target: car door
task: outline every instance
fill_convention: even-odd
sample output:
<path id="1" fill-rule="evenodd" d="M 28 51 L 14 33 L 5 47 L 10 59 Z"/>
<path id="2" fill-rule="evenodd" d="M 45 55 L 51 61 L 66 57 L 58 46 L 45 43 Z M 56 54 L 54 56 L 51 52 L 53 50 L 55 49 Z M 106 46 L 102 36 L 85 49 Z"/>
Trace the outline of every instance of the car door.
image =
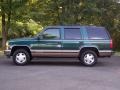
<path id="1" fill-rule="evenodd" d="M 38 51 L 40 55 L 45 56 L 56 56 L 58 53 L 60 55 L 62 45 L 61 44 L 61 36 L 60 32 L 61 34 L 61 29 L 59 28 L 48 28 L 44 31 L 43 32 L 41 36 L 43 38 L 39 39 L 38 43 L 39 45 Z"/>
<path id="2" fill-rule="evenodd" d="M 79 47 L 83 44 L 82 37 L 81 33 L 80 28 L 75 28 L 71 27 L 73 28 L 64 28 L 63 32 L 64 30 L 64 39 L 62 43 L 63 47 L 62 46 L 62 50 L 66 52 L 66 56 L 67 55 L 71 57 L 78 56 L 79 50 L 80 50 Z"/>

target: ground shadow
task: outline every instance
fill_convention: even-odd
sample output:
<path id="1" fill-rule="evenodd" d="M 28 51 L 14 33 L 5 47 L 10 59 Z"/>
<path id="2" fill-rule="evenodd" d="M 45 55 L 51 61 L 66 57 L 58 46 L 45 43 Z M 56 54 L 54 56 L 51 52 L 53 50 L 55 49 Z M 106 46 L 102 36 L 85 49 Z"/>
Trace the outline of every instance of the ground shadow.
<path id="1" fill-rule="evenodd" d="M 82 67 L 83 66 L 77 58 L 36 58 L 32 60 L 31 63 L 30 63 L 26 66 L 81 66 Z M 113 57 L 111 58 L 104 58 L 106 59 L 103 58 L 98 60 L 98 62 L 95 67 L 115 67 L 120 66 L 120 62 L 119 57 Z M 0 62 L 0 66 L 1 66 L 5 65 L 4 66 L 8 65 L 13 66 L 14 65 L 12 61 L 12 59 L 2 58 L 4 59 L 1 58 Z"/>
<path id="2" fill-rule="evenodd" d="M 42 66 L 40 65 L 45 66 L 81 66 L 82 67 L 83 66 L 78 59 L 74 58 L 41 58 L 37 59 L 33 59 L 29 65 L 39 65 Z M 105 64 L 101 62 L 98 62 L 96 66 L 104 66 Z"/>

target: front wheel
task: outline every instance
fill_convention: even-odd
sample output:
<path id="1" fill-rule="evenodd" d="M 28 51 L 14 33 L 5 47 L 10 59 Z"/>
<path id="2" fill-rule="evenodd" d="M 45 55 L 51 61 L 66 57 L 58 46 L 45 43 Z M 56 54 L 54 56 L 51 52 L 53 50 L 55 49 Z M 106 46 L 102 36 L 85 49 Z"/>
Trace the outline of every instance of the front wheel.
<path id="1" fill-rule="evenodd" d="M 95 52 L 90 50 L 86 50 L 88 51 L 83 51 L 85 52 L 81 53 L 80 60 L 83 65 L 88 66 L 94 66 L 97 62 L 97 56 Z"/>
<path id="2" fill-rule="evenodd" d="M 15 51 L 13 55 L 13 62 L 17 65 L 21 65 L 19 66 L 23 65 L 26 65 L 29 61 L 30 63 L 30 55 L 26 50 L 22 49 L 19 49 Z"/>

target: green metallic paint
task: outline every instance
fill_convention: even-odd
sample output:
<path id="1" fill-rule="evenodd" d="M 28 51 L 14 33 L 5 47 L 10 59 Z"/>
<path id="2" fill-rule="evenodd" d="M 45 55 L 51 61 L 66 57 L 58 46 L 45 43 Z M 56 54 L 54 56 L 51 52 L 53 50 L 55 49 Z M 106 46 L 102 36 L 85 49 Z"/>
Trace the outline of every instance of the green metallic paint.
<path id="1" fill-rule="evenodd" d="M 59 40 L 39 40 L 39 48 L 38 49 L 52 50 L 58 50 L 56 49 L 60 50 L 62 48 L 58 46 L 61 46 L 61 41 Z"/>
<path id="2" fill-rule="evenodd" d="M 31 51 L 34 50 L 61 50 L 61 52 L 65 50 L 77 50 L 77 54 L 79 49 L 80 50 L 81 48 L 88 47 L 93 47 L 99 50 L 111 50 L 110 47 L 110 40 L 88 40 L 88 39 L 85 27 L 83 26 L 80 27 L 80 30 L 82 38 L 81 40 L 64 40 L 64 27 L 60 26 L 62 27 L 58 27 L 60 28 L 61 38 L 60 40 L 47 40 L 39 39 L 38 37 L 28 38 L 13 39 L 9 41 L 8 42 L 11 47 L 18 46 L 25 46 L 29 47 Z"/>
<path id="3" fill-rule="evenodd" d="M 18 39 L 10 40 L 9 43 L 10 46 L 27 46 L 31 48 L 32 49 L 38 49 L 38 45 L 39 47 L 37 38 L 20 38 L 22 39 Z"/>

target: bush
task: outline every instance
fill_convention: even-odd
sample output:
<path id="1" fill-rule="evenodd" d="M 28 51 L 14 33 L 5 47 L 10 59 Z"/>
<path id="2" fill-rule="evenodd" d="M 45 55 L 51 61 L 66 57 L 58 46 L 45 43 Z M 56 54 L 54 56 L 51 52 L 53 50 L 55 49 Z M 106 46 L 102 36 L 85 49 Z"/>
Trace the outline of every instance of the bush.
<path id="1" fill-rule="evenodd" d="M 41 25 L 38 24 L 32 20 L 28 20 L 30 21 L 26 23 L 27 22 L 22 23 L 24 22 L 18 22 L 14 23 L 14 21 L 11 25 L 11 29 L 9 29 L 8 34 L 8 39 L 16 38 L 23 37 L 28 37 L 33 36 L 42 30 L 42 29 Z"/>

